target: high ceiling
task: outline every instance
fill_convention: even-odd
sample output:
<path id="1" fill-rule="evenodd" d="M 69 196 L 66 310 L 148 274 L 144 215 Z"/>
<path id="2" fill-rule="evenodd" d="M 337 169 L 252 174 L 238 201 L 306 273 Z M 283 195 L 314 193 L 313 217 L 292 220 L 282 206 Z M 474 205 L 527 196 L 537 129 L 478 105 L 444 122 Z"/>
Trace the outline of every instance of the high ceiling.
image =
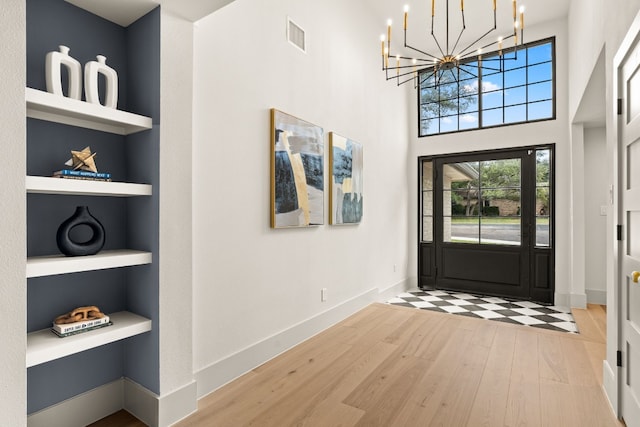
<path id="1" fill-rule="evenodd" d="M 120 25 L 126 27 L 159 5 L 177 15 L 194 22 L 202 18 L 233 1 L 234 0 L 64 0 L 88 11 Z"/>
<path id="2" fill-rule="evenodd" d="M 387 19 L 392 19 L 392 42 L 402 43 L 402 36 L 403 8 L 406 3 L 409 7 L 408 28 L 408 43 L 430 52 L 437 48 L 430 34 L 431 26 L 431 10 L 432 0 L 368 0 L 375 15 L 380 16 L 380 34 L 386 33 L 386 25 Z M 466 30 L 461 39 L 459 46 L 471 43 L 493 27 L 493 0 L 464 0 Z M 569 9 L 570 0 L 517 0 L 518 17 L 520 6 L 525 6 L 525 41 L 527 41 L 527 28 L 541 23 L 566 17 Z M 461 0 L 456 0 L 435 0 L 435 11 L 436 15 L 434 32 L 442 48 L 446 51 L 446 15 L 447 1 L 449 2 L 449 37 L 450 49 L 454 45 L 460 32 L 462 20 L 460 10 Z M 494 41 L 500 36 L 504 36 L 513 31 L 513 13 L 512 0 L 497 0 L 497 20 L 498 30 L 493 32 L 487 39 L 489 42 Z"/>

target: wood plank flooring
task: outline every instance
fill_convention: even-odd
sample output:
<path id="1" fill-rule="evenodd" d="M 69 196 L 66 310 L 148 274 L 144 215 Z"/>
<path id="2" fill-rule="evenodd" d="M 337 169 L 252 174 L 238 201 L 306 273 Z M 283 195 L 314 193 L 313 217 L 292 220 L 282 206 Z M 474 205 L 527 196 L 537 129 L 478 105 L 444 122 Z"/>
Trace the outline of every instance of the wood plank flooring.
<path id="1" fill-rule="evenodd" d="M 179 423 L 177 427 L 200 426 L 234 427 L 239 426 L 319 426 L 323 427 L 428 426 L 623 426 L 615 417 L 601 388 L 602 362 L 605 354 L 606 314 L 603 306 L 590 305 L 586 310 L 573 310 L 581 334 L 577 335 L 382 304 L 373 304 L 340 323 L 257 368 L 199 401 L 196 413 Z M 138 427 L 145 425 L 134 421 L 109 421 L 116 416 L 130 416 L 122 411 L 97 423 L 95 427 L 123 426 Z"/>

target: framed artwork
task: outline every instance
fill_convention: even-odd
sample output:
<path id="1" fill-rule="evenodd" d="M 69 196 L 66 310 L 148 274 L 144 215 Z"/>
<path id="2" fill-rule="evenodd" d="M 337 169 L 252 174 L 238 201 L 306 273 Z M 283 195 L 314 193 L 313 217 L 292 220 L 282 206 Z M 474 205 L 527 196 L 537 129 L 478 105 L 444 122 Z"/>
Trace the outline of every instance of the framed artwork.
<path id="1" fill-rule="evenodd" d="M 330 177 L 330 224 L 335 225 L 357 224 L 361 221 L 363 213 L 363 148 L 361 144 L 332 132 L 330 132 Z"/>
<path id="2" fill-rule="evenodd" d="M 305 227 L 324 225 L 324 132 L 322 128 L 272 108 L 271 111 L 271 228 Z"/>

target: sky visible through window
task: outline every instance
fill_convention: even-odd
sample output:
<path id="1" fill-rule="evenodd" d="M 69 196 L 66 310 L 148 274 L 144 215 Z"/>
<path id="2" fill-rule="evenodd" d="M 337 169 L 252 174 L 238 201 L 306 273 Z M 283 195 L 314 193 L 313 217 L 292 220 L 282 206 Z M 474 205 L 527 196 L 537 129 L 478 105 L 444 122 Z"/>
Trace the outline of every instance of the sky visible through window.
<path id="1" fill-rule="evenodd" d="M 518 49 L 517 53 L 512 52 L 504 53 L 502 65 L 496 52 L 483 55 L 481 61 L 475 60 L 462 65 L 459 75 L 456 69 L 438 74 L 440 85 L 436 86 L 432 71 L 423 71 L 420 76 L 420 118 L 420 136 L 534 121 L 554 118 L 553 39 L 526 45 Z"/>

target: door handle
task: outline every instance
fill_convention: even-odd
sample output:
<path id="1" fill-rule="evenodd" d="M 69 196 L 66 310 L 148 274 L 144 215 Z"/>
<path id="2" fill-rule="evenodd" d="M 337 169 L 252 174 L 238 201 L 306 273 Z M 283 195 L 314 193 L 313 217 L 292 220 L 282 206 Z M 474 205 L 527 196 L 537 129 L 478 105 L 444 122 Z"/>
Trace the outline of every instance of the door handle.
<path id="1" fill-rule="evenodd" d="M 635 283 L 639 283 L 640 273 L 639 271 L 633 271 L 631 274 L 633 282 Z"/>

